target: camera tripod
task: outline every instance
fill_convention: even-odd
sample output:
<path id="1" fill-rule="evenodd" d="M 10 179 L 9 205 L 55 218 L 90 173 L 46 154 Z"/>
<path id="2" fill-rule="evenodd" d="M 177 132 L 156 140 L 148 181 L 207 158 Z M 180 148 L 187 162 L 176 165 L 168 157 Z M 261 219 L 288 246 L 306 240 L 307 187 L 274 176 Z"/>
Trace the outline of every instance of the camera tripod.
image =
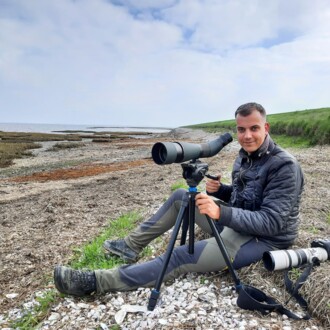
<path id="1" fill-rule="evenodd" d="M 202 179 L 206 176 L 213 179 L 218 179 L 206 174 L 208 165 L 197 160 L 192 160 L 189 164 L 185 163 L 181 164 L 183 168 L 183 177 L 186 179 L 189 189 L 183 197 L 182 202 L 168 247 L 164 256 L 164 260 L 163 265 L 149 299 L 148 310 L 153 312 L 160 294 L 160 289 L 180 228 L 182 226 L 181 246 L 185 244 L 187 232 L 189 228 L 189 240 L 188 253 L 194 254 L 194 236 L 195 214 L 195 197 L 197 193 L 197 186 Z M 235 284 L 235 289 L 238 294 L 237 305 L 241 308 L 249 310 L 256 310 L 267 316 L 272 310 L 296 320 L 309 320 L 310 316 L 307 310 L 307 304 L 298 293 L 298 289 L 304 282 L 301 277 L 305 275 L 304 272 L 297 281 L 297 285 L 287 288 L 289 292 L 297 301 L 301 307 L 305 310 L 306 314 L 303 316 L 298 315 L 289 310 L 273 298 L 267 295 L 262 291 L 252 286 L 242 284 L 230 260 L 228 253 L 221 237 L 215 226 L 214 222 L 210 217 L 206 215 L 207 221 L 210 226 L 212 233 L 215 238 L 226 264 Z"/>
<path id="2" fill-rule="evenodd" d="M 198 193 L 196 188 L 202 179 L 206 176 L 215 179 L 217 179 L 207 174 L 208 166 L 206 163 L 202 163 L 198 160 L 192 160 L 189 164 L 185 163 L 181 164 L 183 171 L 183 176 L 189 187 L 186 193 L 183 197 L 181 206 L 179 210 L 171 238 L 164 256 L 164 260 L 163 265 L 149 299 L 148 310 L 153 311 L 157 303 L 157 301 L 160 295 L 160 290 L 168 265 L 181 226 L 182 228 L 182 233 L 180 242 L 181 246 L 185 244 L 188 230 L 189 230 L 189 239 L 188 250 L 190 254 L 194 254 L 194 238 L 195 216 L 195 197 Z M 220 235 L 212 219 L 206 215 L 207 219 L 220 250 L 223 256 L 229 271 L 233 278 L 237 289 L 241 286 L 238 276 L 231 263 L 230 258 Z"/>

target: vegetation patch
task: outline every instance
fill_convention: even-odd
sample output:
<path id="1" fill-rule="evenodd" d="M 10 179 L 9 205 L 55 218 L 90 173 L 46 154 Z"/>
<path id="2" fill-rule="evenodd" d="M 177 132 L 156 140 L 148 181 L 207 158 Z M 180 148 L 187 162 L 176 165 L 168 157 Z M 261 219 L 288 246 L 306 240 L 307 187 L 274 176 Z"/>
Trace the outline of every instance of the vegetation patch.
<path id="1" fill-rule="evenodd" d="M 81 132 L 69 131 L 64 134 L 38 133 L 14 132 L 6 132 L 0 131 L 0 168 L 8 167 L 13 164 L 14 159 L 19 159 L 25 157 L 31 157 L 34 155 L 28 150 L 33 149 L 40 148 L 41 144 L 37 142 L 58 141 L 60 142 L 56 144 L 49 150 L 54 151 L 58 151 L 62 149 L 77 148 L 85 145 L 83 142 L 78 143 L 84 139 L 92 139 L 92 142 L 108 142 L 129 137 L 127 133 L 123 133 L 109 134 L 105 132 L 94 132 L 94 134 L 82 134 Z"/>
<path id="2" fill-rule="evenodd" d="M 173 192 L 178 189 L 180 189 L 178 188 L 188 189 L 188 186 L 185 180 L 181 179 L 175 182 L 171 185 L 170 190 Z"/>
<path id="3" fill-rule="evenodd" d="M 31 152 L 28 150 L 41 147 L 41 145 L 39 144 L 33 143 L 15 142 L 1 141 L 0 139 L 0 168 L 8 167 L 9 166 L 13 164 L 13 160 L 28 156 L 32 156 Z"/>
<path id="4" fill-rule="evenodd" d="M 23 316 L 11 324 L 11 329 L 17 329 L 26 330 L 35 329 L 40 322 L 48 315 L 51 307 L 56 301 L 56 297 L 59 295 L 53 290 L 48 290 L 36 297 L 35 301 L 35 305 L 33 309 L 28 309 L 30 310 L 23 311 Z"/>
<path id="5" fill-rule="evenodd" d="M 4 132 L 0 131 L 0 140 L 1 142 L 5 141 L 12 142 L 27 142 L 34 143 L 32 142 L 54 141 L 78 141 L 82 140 L 80 135 L 68 134 L 61 134 L 41 133 L 37 133 L 15 132 Z"/>
<path id="6" fill-rule="evenodd" d="M 73 249 L 75 254 L 70 264 L 74 269 L 82 269 L 82 268 L 95 270 L 96 269 L 109 269 L 124 264 L 123 260 L 116 256 L 112 256 L 106 255 L 103 246 L 104 241 L 108 239 L 119 239 L 125 237 L 129 232 L 135 228 L 138 222 L 142 220 L 142 215 L 136 212 L 131 212 L 121 216 L 115 221 L 111 222 L 108 228 L 107 228 L 88 244 L 80 248 Z M 146 249 L 142 254 L 147 253 L 148 249 Z"/>
<path id="7" fill-rule="evenodd" d="M 65 149 L 69 149 L 82 147 L 86 145 L 85 144 L 80 142 L 64 142 L 60 143 L 57 143 L 49 149 L 47 150 L 52 151 L 57 151 Z"/>
<path id="8" fill-rule="evenodd" d="M 330 108 L 320 108 L 318 109 L 312 109 L 267 115 L 267 119 L 271 127 L 271 134 L 279 138 L 284 136 L 293 138 L 291 140 L 287 140 L 286 142 L 290 141 L 291 145 L 289 146 L 310 146 L 318 144 L 321 145 L 326 144 L 330 144 Z M 221 121 L 205 123 L 195 125 L 187 126 L 186 127 L 202 129 L 212 132 L 236 131 L 236 125 L 235 120 L 228 120 L 226 121 Z"/>

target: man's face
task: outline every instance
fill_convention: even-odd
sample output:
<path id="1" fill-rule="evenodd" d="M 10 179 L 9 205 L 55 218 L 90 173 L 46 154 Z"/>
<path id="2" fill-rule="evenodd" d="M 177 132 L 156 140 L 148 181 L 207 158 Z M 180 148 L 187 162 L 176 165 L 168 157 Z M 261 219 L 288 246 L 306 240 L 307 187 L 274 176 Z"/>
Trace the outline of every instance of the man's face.
<path id="1" fill-rule="evenodd" d="M 257 150 L 262 144 L 264 142 L 265 138 L 269 131 L 269 125 L 258 111 L 254 110 L 250 115 L 244 117 L 238 114 L 236 118 L 237 134 L 239 143 L 246 152 L 251 153 Z"/>

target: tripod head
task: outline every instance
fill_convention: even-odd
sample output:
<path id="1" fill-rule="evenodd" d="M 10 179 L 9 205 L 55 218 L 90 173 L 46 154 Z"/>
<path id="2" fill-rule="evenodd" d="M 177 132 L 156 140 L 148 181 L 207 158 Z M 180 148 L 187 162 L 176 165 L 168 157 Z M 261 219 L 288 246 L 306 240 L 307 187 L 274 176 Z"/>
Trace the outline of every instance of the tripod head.
<path id="1" fill-rule="evenodd" d="M 181 164 L 183 171 L 183 177 L 186 181 L 189 187 L 197 187 L 198 185 L 202 180 L 206 174 L 208 170 L 208 164 L 204 163 L 197 159 L 193 159 L 188 163 L 183 163 Z"/>

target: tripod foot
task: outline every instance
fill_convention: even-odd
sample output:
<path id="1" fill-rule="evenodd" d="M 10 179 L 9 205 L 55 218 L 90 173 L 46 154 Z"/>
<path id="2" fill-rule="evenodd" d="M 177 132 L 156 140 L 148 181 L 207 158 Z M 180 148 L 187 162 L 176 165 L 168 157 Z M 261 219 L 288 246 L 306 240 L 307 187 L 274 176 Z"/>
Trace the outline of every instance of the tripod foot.
<path id="1" fill-rule="evenodd" d="M 150 296 L 149 301 L 148 307 L 147 307 L 149 311 L 153 311 L 157 303 L 157 301 L 160 295 L 160 292 L 155 289 L 153 289 Z"/>

